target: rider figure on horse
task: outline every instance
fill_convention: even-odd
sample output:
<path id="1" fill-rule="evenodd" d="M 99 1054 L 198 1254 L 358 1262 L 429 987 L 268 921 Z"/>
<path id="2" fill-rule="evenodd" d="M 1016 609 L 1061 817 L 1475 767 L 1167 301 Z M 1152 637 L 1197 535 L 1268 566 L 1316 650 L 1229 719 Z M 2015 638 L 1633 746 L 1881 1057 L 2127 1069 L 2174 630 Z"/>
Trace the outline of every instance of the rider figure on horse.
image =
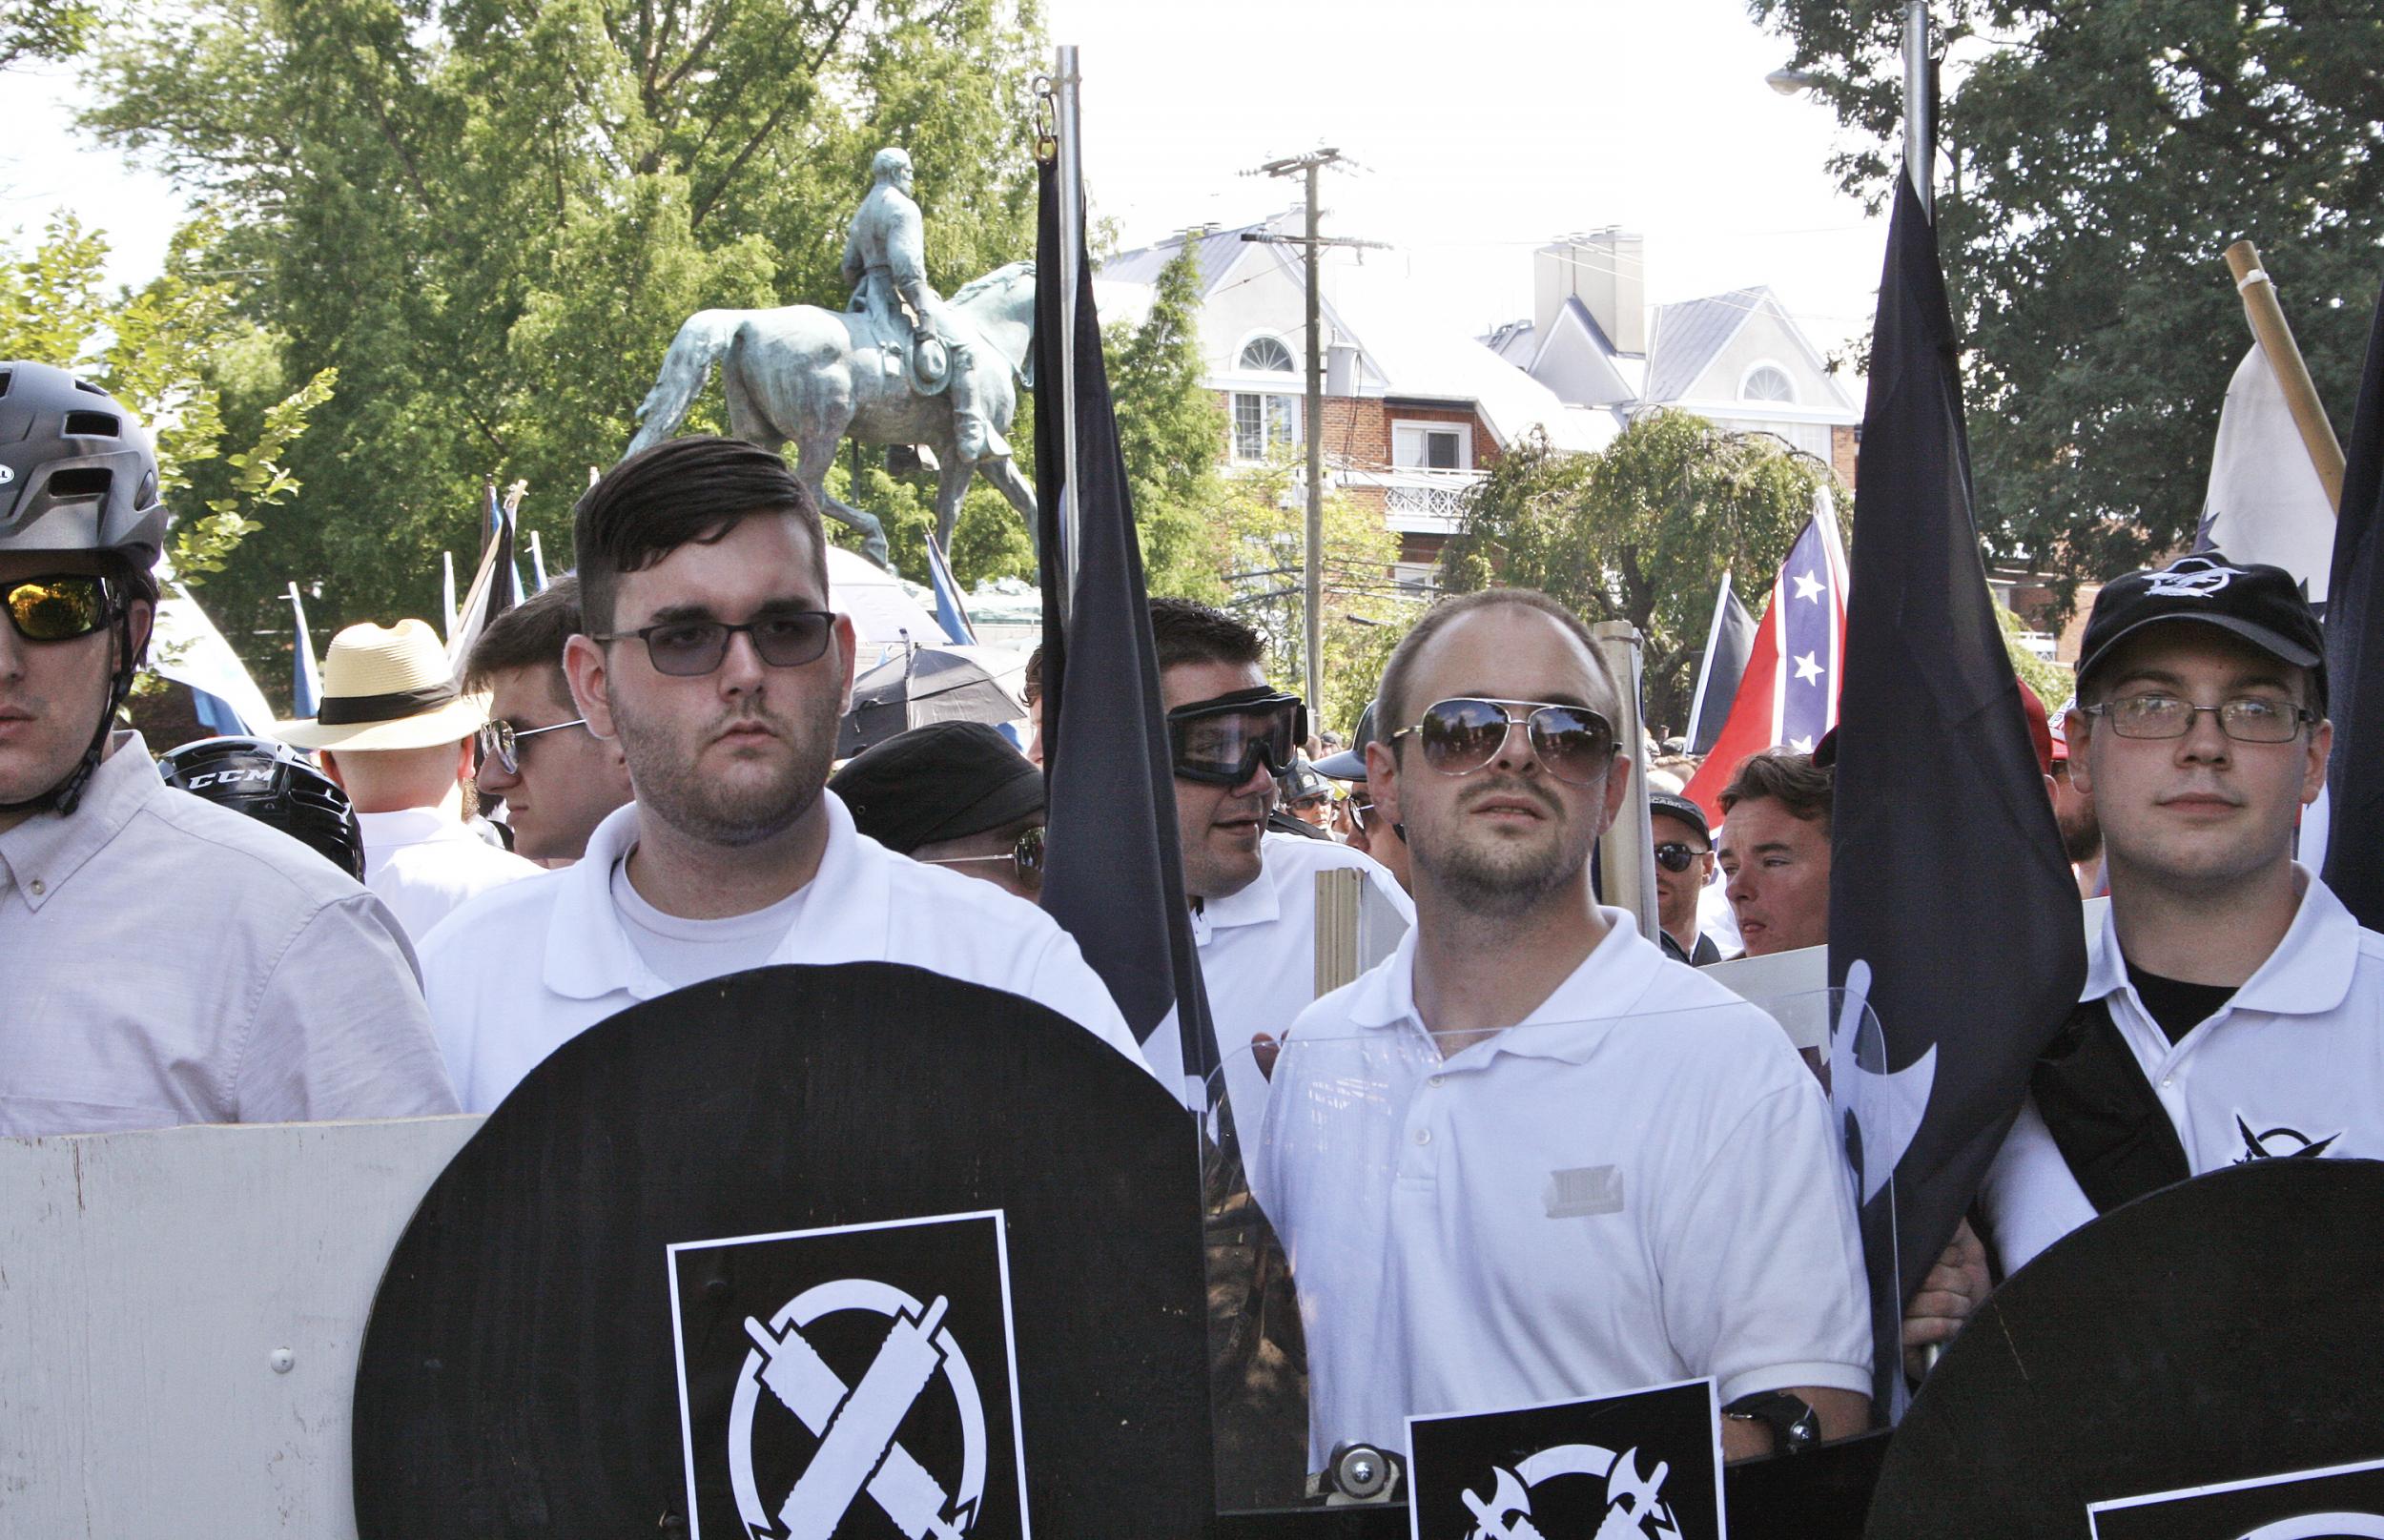
<path id="1" fill-rule="evenodd" d="M 957 452 L 968 464 L 1007 457 L 1012 450 L 980 409 L 971 379 L 969 345 L 925 277 L 922 214 L 911 194 L 915 173 L 908 154 L 897 147 L 878 151 L 872 167 L 873 185 L 852 219 L 842 264 L 844 280 L 855 285 L 848 309 L 871 317 L 892 373 L 904 370 L 904 341 L 908 339 L 910 381 L 922 395 L 947 389 L 952 398 Z"/>

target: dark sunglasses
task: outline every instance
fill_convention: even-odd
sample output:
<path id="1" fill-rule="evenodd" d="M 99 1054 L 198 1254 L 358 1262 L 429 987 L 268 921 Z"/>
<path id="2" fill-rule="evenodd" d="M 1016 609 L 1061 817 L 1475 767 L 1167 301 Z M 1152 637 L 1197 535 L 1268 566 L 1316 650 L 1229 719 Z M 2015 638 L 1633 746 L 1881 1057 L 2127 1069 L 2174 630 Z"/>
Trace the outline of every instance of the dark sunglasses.
<path id="1" fill-rule="evenodd" d="M 1262 766 L 1278 778 L 1287 775 L 1299 746 L 1306 739 L 1306 708 L 1298 696 L 1261 687 L 1179 707 L 1166 715 L 1173 774 L 1186 780 L 1233 788 L 1248 782 Z"/>
<path id="2" fill-rule="evenodd" d="M 1676 873 L 1685 873 L 1705 851 L 1676 842 L 1665 842 L 1654 845 L 1653 852 L 1656 863 L 1665 870 Z"/>
<path id="3" fill-rule="evenodd" d="M 1010 854 L 1002 855 L 930 858 L 922 864 L 965 864 L 995 861 L 1013 862 L 1015 875 L 1020 886 L 1030 890 L 1039 890 L 1045 864 L 1045 828 L 1038 826 L 1023 831 L 1018 836 Z"/>
<path id="4" fill-rule="evenodd" d="M 118 609 L 106 580 L 92 574 L 61 574 L 28 578 L 5 586 L 5 606 L 12 628 L 25 641 L 38 643 L 65 642 L 87 636 L 106 626 Z"/>
<path id="5" fill-rule="evenodd" d="M 497 720 L 482 726 L 475 736 L 482 764 L 495 760 L 507 775 L 518 775 L 520 771 L 520 743 L 545 733 L 586 726 L 585 717 L 536 729 L 517 729 L 510 721 Z"/>
<path id="6" fill-rule="evenodd" d="M 1509 708 L 1531 708 L 1520 719 L 1534 755 L 1552 776 L 1571 784 L 1589 785 L 1601 781 L 1610 768 L 1615 749 L 1615 731 L 1605 716 L 1585 708 L 1556 704 L 1480 698 L 1450 698 L 1428 706 L 1417 723 L 1391 735 L 1390 742 L 1414 734 L 1426 764 L 1442 774 L 1464 776 L 1495 761 L 1518 718 Z"/>
<path id="7" fill-rule="evenodd" d="M 651 665 L 659 674 L 679 677 L 702 676 L 718 669 L 726 655 L 731 636 L 747 633 L 765 665 L 776 667 L 799 667 L 815 661 L 825 653 L 836 615 L 828 611 L 782 610 L 739 625 L 707 620 L 670 621 L 631 631 L 591 637 L 600 644 L 636 639 L 645 642 Z"/>

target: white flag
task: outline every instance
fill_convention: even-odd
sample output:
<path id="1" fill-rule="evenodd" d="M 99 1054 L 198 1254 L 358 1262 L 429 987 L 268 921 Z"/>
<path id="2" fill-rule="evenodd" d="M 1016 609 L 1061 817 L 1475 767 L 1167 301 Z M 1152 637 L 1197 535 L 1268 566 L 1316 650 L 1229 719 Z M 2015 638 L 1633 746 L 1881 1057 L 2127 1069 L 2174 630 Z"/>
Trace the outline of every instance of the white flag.
<path id="1" fill-rule="evenodd" d="M 2236 370 L 2225 397 L 2196 549 L 2218 549 L 2233 560 L 2278 565 L 2304 582 L 2312 605 L 2324 604 L 2333 546 L 2334 514 L 2271 366 L 2256 343 Z"/>

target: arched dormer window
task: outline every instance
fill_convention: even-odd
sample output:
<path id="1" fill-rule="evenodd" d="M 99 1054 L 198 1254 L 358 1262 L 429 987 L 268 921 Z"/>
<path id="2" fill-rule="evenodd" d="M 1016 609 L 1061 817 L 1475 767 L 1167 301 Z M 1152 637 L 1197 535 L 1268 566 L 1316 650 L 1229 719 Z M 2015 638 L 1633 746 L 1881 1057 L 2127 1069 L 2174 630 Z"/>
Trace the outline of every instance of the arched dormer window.
<path id="1" fill-rule="evenodd" d="M 1270 336 L 1258 336 L 1244 344 L 1238 358 L 1238 368 L 1248 371 L 1291 373 L 1298 367 L 1290 350 L 1280 339 Z"/>
<path id="2" fill-rule="evenodd" d="M 1794 383 L 1785 371 L 1773 364 L 1763 363 L 1751 368 L 1740 384 L 1740 400 L 1794 403 L 1797 398 Z"/>

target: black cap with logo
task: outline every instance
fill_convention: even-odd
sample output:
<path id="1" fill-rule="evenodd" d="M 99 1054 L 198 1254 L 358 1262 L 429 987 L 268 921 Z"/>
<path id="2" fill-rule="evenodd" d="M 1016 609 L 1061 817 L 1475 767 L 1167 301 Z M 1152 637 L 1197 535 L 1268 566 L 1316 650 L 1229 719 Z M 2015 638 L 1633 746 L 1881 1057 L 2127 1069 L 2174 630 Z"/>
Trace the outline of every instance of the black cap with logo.
<path id="1" fill-rule="evenodd" d="M 2130 573 L 2106 585 L 2098 596 L 2083 638 L 2077 672 L 2083 682 L 2123 640 L 2148 626 L 2173 621 L 2193 621 L 2224 628 L 2291 665 L 2313 670 L 2321 700 L 2325 685 L 2324 640 L 2317 619 L 2295 580 L 2284 568 L 2261 564 L 2234 564 L 2217 551 L 2207 551 L 2184 557 L 2163 568 Z"/>

